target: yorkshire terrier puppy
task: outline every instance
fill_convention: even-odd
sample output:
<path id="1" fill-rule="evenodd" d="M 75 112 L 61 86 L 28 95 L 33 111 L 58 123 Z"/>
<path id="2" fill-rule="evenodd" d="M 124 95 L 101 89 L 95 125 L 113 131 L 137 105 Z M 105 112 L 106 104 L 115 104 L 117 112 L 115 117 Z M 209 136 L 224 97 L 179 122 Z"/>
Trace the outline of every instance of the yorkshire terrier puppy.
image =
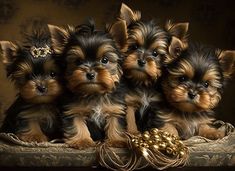
<path id="1" fill-rule="evenodd" d="M 121 93 L 118 89 L 119 82 L 122 72 L 119 63 L 121 56 L 116 44 L 117 42 L 121 41 L 120 37 L 114 35 L 119 35 L 119 28 L 123 26 L 123 22 L 117 23 L 110 27 L 109 27 L 108 31 L 101 31 L 95 30 L 94 23 L 90 21 L 88 24 L 84 24 L 77 27 L 69 27 L 66 29 L 51 25 L 48 26 L 51 33 L 53 47 L 56 54 L 59 55 L 65 65 L 64 67 L 65 71 L 64 77 L 65 77 L 67 87 L 70 92 L 69 101 L 67 105 L 65 105 L 65 111 L 63 114 L 63 127 L 65 142 L 74 148 L 81 149 L 88 147 L 95 146 L 96 144 L 92 137 L 88 127 L 88 125 L 92 125 L 98 129 L 105 131 L 105 140 L 109 145 L 117 147 L 125 145 L 125 140 L 122 134 L 124 130 L 124 128 L 119 120 L 125 119 L 125 107 Z"/>
<path id="2" fill-rule="evenodd" d="M 215 120 L 212 109 L 216 107 L 220 100 L 225 81 L 229 78 L 234 71 L 235 57 L 235 51 L 224 51 L 216 50 L 197 44 L 191 44 L 186 49 L 177 54 L 172 60 L 167 66 L 166 73 L 163 75 L 162 88 L 168 103 L 168 109 L 157 116 L 165 123 L 162 129 L 179 136 L 183 139 L 187 139 L 192 136 L 197 135 L 212 139 L 217 139 L 225 136 L 225 131 L 213 127 L 213 121 Z"/>
<path id="3" fill-rule="evenodd" d="M 6 116 L 1 131 L 14 133 L 22 140 L 28 142 L 43 142 L 55 138 L 59 133 L 59 111 L 56 104 L 56 100 L 62 92 L 62 87 L 60 81 L 60 71 L 53 56 L 53 51 L 51 50 L 50 35 L 48 30 L 43 29 L 34 28 L 33 33 L 25 36 L 26 42 L 21 46 L 8 41 L 1 41 L 0 43 L 2 50 L 3 63 L 5 66 L 7 71 L 7 75 L 15 84 L 19 92 L 17 99 L 13 104 L 6 112 Z"/>
<path id="4" fill-rule="evenodd" d="M 168 50 L 169 38 L 168 33 L 162 29 L 153 21 L 145 22 L 141 21 L 141 16 L 139 11 L 132 11 L 129 7 L 122 3 L 119 19 L 125 21 L 126 27 L 122 27 L 127 30 L 122 31 L 122 33 L 126 33 L 126 38 L 121 48 L 125 56 L 122 63 L 124 81 L 126 85 L 126 89 L 125 101 L 127 105 L 127 112 L 126 116 L 127 122 L 127 131 L 133 134 L 137 134 L 155 126 L 161 126 L 161 122 L 153 123 L 154 114 L 161 102 L 161 95 L 155 88 L 158 80 L 162 73 L 162 68 L 167 57 L 166 55 Z M 174 25 L 171 29 L 172 32 L 179 41 L 187 33 L 188 23 L 179 23 L 178 25 Z"/>

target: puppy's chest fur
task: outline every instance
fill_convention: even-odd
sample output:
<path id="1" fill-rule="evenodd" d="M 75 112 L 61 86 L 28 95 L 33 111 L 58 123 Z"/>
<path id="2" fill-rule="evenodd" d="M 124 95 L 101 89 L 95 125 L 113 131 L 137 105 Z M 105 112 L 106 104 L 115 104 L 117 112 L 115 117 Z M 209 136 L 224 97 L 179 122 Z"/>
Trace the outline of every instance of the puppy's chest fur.
<path id="1" fill-rule="evenodd" d="M 29 120 L 30 121 L 35 121 L 39 123 L 41 128 L 49 130 L 53 128 L 58 119 L 59 112 L 57 108 L 53 105 L 48 104 L 45 104 L 41 105 L 34 105 L 25 110 L 21 111 L 18 115 L 19 118 L 24 120 L 25 119 Z"/>
<path id="2" fill-rule="evenodd" d="M 125 110 L 123 105 L 116 102 L 110 100 L 110 98 L 104 97 L 103 98 L 99 98 L 88 101 L 79 101 L 79 100 L 72 104 L 68 106 L 69 111 L 68 109 L 65 113 L 65 115 L 73 115 L 76 117 L 84 117 L 85 119 L 95 123 L 97 126 L 101 128 L 105 123 L 107 118 L 113 116 L 122 116 L 125 114 Z"/>
<path id="3" fill-rule="evenodd" d="M 162 97 L 161 99 L 161 94 L 155 90 L 150 88 L 151 89 L 144 88 L 146 89 L 142 88 L 144 89 L 137 89 L 134 91 L 129 91 L 126 96 L 125 99 L 128 106 L 130 106 L 134 107 L 136 114 L 137 112 L 140 116 L 140 118 L 142 118 L 146 112 L 147 109 L 150 108 L 155 107 L 157 106 L 160 101 L 161 103 Z"/>

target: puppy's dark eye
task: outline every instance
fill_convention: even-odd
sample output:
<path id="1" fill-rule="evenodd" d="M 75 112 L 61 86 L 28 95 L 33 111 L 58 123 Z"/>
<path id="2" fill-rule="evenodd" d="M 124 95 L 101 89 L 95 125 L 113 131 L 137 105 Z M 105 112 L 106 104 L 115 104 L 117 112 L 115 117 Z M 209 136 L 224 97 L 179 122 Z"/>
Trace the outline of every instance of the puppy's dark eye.
<path id="1" fill-rule="evenodd" d="M 107 64 L 109 61 L 107 57 L 105 55 L 101 60 L 101 61 L 103 64 Z"/>
<path id="2" fill-rule="evenodd" d="M 152 53 L 153 58 L 154 57 L 157 57 L 158 55 L 157 51 L 155 49 Z"/>
<path id="3" fill-rule="evenodd" d="M 77 66 L 81 65 L 82 63 L 82 61 L 78 59 L 75 61 L 75 62 Z"/>
<path id="4" fill-rule="evenodd" d="M 32 73 L 29 73 L 25 75 L 25 77 L 27 80 L 31 80 L 33 77 Z"/>
<path id="5" fill-rule="evenodd" d="M 186 76 L 182 76 L 178 78 L 179 82 L 183 82 L 187 81 L 187 77 Z"/>
<path id="6" fill-rule="evenodd" d="M 56 77 L 56 73 L 52 71 L 50 74 L 50 75 L 52 78 Z"/>
<path id="7" fill-rule="evenodd" d="M 203 86 L 206 88 L 210 87 L 209 86 L 209 82 L 205 81 L 204 83 L 203 81 Z"/>
<path id="8" fill-rule="evenodd" d="M 139 48 L 137 44 L 132 44 L 129 48 L 129 50 L 137 50 Z"/>

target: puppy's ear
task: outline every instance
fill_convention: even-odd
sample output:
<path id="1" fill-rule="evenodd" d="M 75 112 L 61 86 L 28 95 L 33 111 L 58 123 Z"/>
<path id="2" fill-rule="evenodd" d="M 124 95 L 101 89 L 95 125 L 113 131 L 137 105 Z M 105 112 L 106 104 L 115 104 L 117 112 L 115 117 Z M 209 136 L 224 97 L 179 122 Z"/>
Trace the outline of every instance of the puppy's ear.
<path id="1" fill-rule="evenodd" d="M 66 45 L 68 42 L 72 32 L 74 32 L 75 28 L 70 26 L 68 26 L 68 29 L 66 29 L 53 25 L 48 24 L 48 27 L 51 35 L 51 39 L 53 50 L 54 50 L 56 54 L 60 54 L 64 52 L 63 51 L 66 46 Z"/>
<path id="2" fill-rule="evenodd" d="M 166 25 L 166 28 L 167 30 L 171 35 L 176 37 L 180 39 L 181 40 L 185 39 L 186 38 L 189 26 L 189 23 L 185 22 L 186 23 L 177 23 L 173 24 L 171 21 L 168 21 Z"/>
<path id="3" fill-rule="evenodd" d="M 122 20 L 119 20 L 116 22 L 110 26 L 109 25 L 108 32 L 110 33 L 117 45 L 121 50 L 125 48 L 128 35 L 127 34 L 127 30 L 126 21 Z"/>
<path id="4" fill-rule="evenodd" d="M 180 56 L 180 55 L 184 48 L 184 45 L 181 40 L 176 37 L 173 36 L 171 40 L 170 44 L 168 48 L 169 53 L 172 58 L 175 59 Z"/>
<path id="5" fill-rule="evenodd" d="M 128 26 L 133 22 L 137 21 L 141 19 L 141 15 L 140 11 L 134 11 L 129 8 L 126 4 L 122 3 L 121 7 L 120 12 L 119 18 L 126 21 L 127 26 Z"/>
<path id="6" fill-rule="evenodd" d="M 171 41 L 168 48 L 169 55 L 167 60 L 169 60 L 166 62 L 170 62 L 176 58 L 180 56 L 181 52 L 185 50 L 188 46 L 187 34 L 189 25 L 189 23 L 180 23 L 172 24 L 171 21 L 168 21 L 165 28 L 166 28 L 166 31 L 170 34 L 171 38 Z"/>
<path id="7" fill-rule="evenodd" d="M 225 51 L 220 51 L 219 55 L 218 56 L 219 62 L 221 66 L 223 73 L 225 79 L 230 78 L 233 73 L 234 73 L 235 69 L 235 51 L 229 50 L 223 50 Z"/>
<path id="8" fill-rule="evenodd" d="M 3 58 L 2 60 L 4 65 L 10 65 L 16 60 L 17 56 L 17 54 L 19 47 L 13 43 L 9 41 L 0 41 L 0 43 L 2 51 L 2 58 Z"/>

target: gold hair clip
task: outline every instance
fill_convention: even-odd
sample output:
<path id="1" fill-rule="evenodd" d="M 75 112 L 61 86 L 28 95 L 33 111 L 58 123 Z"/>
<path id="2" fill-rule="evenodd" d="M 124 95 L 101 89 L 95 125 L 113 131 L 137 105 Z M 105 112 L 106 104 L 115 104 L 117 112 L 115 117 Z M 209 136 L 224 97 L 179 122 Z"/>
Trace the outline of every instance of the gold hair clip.
<path id="1" fill-rule="evenodd" d="M 45 57 L 49 54 L 52 54 L 52 51 L 50 47 L 46 45 L 45 47 L 34 47 L 36 46 L 31 47 L 30 52 L 32 56 L 36 58 L 41 57 Z"/>

